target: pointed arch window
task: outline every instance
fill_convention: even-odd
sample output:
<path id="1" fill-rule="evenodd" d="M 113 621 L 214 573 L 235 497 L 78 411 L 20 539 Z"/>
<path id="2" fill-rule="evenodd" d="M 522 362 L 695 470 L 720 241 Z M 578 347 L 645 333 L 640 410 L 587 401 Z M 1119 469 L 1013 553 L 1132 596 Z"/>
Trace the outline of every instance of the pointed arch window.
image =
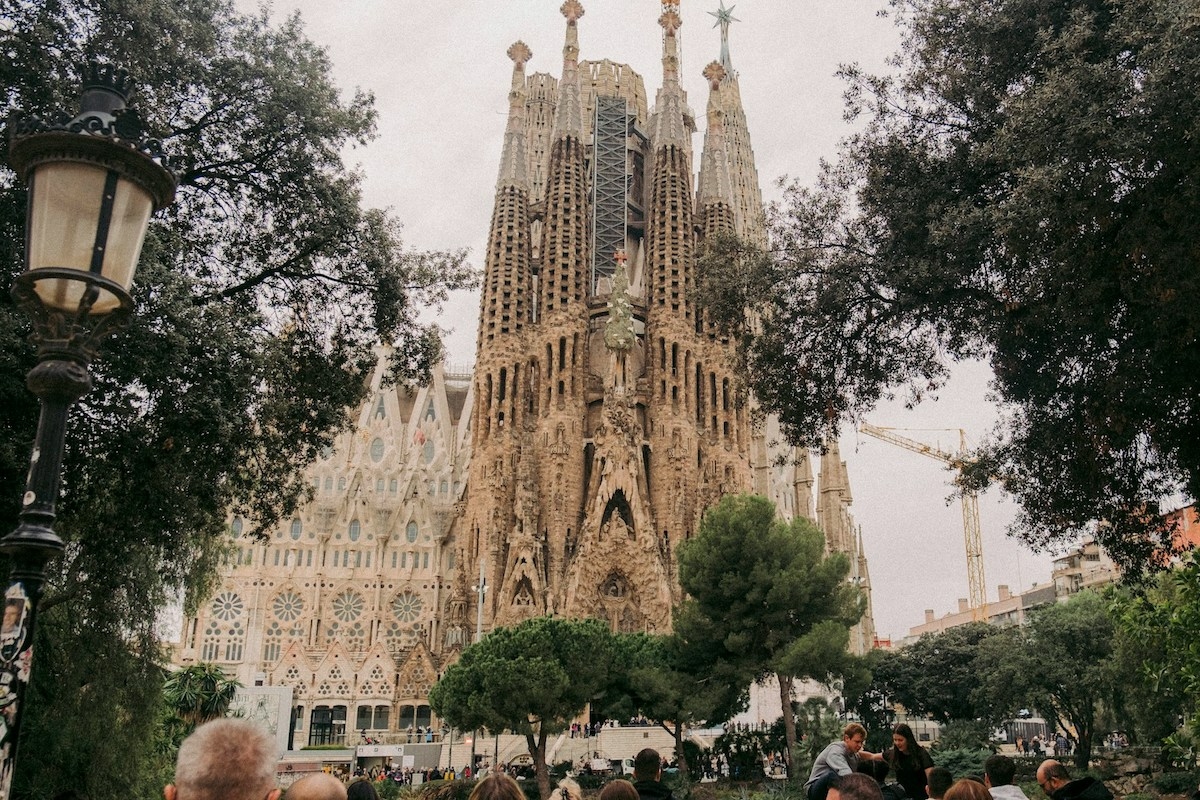
<path id="1" fill-rule="evenodd" d="M 348 528 L 348 537 L 350 541 L 354 542 L 358 541 L 361 535 L 361 523 L 356 519 L 350 522 Z"/>

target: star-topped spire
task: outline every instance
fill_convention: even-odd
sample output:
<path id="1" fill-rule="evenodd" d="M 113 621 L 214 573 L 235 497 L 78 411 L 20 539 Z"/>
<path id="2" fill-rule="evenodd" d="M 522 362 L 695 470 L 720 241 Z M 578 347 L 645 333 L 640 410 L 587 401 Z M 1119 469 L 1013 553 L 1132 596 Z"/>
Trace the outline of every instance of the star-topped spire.
<path id="1" fill-rule="evenodd" d="M 725 69 L 727 73 L 732 73 L 732 66 L 729 51 L 729 27 L 732 22 L 741 21 L 731 14 L 736 6 L 725 8 L 723 0 L 719 0 L 719 9 L 714 12 L 708 12 L 710 16 L 714 16 L 718 20 L 713 27 L 720 26 L 721 30 L 721 40 L 720 63 Z"/>
<path id="2" fill-rule="evenodd" d="M 629 351 L 636 342 L 636 335 L 634 331 L 632 310 L 629 294 L 629 284 L 626 266 L 627 257 L 625 251 L 622 249 L 615 252 L 617 267 L 614 274 L 612 290 L 609 302 L 609 317 L 606 323 L 604 337 L 606 345 L 610 350 Z"/>

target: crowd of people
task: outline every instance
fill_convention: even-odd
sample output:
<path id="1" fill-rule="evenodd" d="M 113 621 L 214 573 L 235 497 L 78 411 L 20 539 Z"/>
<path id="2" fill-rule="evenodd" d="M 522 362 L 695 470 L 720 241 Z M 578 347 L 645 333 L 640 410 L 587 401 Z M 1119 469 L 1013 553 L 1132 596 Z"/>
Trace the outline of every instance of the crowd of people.
<path id="1" fill-rule="evenodd" d="M 996 753 L 985 761 L 983 775 L 956 776 L 936 764 L 905 723 L 894 726 L 891 746 L 876 754 L 863 749 L 868 734 L 862 725 L 852 722 L 843 729 L 841 739 L 826 746 L 817 757 L 804 787 L 807 800 L 1030 800 L 1014 782 L 1016 764 L 1010 757 Z M 180 746 L 174 781 L 163 789 L 165 800 L 279 800 L 282 791 L 276 784 L 277 745 L 261 726 L 248 720 L 229 718 L 212 721 L 197 728 Z M 287 788 L 286 800 L 379 800 L 374 781 L 385 779 L 412 781 L 412 769 L 359 776 L 348 785 L 336 776 L 319 772 L 302 778 Z M 633 781 L 614 780 L 604 785 L 599 800 L 674 800 L 670 789 L 661 782 L 664 763 L 658 752 L 647 747 L 634 758 Z M 1037 768 L 1036 781 L 1050 800 L 1114 800 L 1104 783 L 1088 776 L 1073 779 L 1061 761 L 1049 757 Z M 526 800 L 517 782 L 502 770 L 495 770 L 476 782 L 469 800 Z M 564 778 L 555 790 L 557 800 L 583 800 L 578 783 Z M 426 780 L 448 777 L 435 771 L 427 771 Z"/>
<path id="2" fill-rule="evenodd" d="M 892 746 L 879 754 L 863 750 L 867 734 L 863 725 L 852 723 L 844 728 L 841 740 L 831 743 L 817 757 L 805 786 L 807 800 L 1029 800 L 1021 788 L 1015 785 L 1016 764 L 1011 757 L 995 753 L 984 762 L 984 774 L 954 777 L 946 768 L 936 766 L 930 754 L 916 740 L 910 727 L 902 723 L 892 729 Z M 1113 795 L 1102 782 L 1087 776 L 1072 781 L 1066 766 L 1051 757 L 1042 762 L 1037 771 L 1037 783 L 1051 800 L 1113 800 Z"/>

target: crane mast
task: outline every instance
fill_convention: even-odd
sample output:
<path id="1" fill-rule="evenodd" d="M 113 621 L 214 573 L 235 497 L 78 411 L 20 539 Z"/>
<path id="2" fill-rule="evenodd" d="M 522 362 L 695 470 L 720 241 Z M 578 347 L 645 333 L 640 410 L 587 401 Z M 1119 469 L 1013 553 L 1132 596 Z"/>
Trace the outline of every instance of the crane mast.
<path id="1" fill-rule="evenodd" d="M 986 585 L 984 571 L 981 530 L 977 494 L 972 490 L 964 490 L 961 494 L 961 501 L 970 606 L 974 620 L 985 621 L 987 617 Z M 877 426 L 864 422 L 858 427 L 861 432 L 886 442 L 940 461 L 952 467 L 961 468 L 967 450 L 965 430 L 958 429 L 960 440 L 959 454 L 953 454 L 931 445 L 897 434 L 894 429 Z"/>

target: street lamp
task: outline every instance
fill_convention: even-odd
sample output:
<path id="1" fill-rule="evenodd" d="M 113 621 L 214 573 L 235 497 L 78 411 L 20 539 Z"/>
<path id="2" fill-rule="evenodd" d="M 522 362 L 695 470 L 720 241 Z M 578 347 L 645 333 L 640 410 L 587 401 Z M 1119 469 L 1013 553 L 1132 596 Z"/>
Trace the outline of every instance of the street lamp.
<path id="1" fill-rule="evenodd" d="M 11 290 L 16 303 L 31 317 L 38 364 L 27 374 L 27 386 L 40 400 L 40 417 L 17 528 L 0 540 L 0 547 L 11 563 L 0 642 L 0 798 L 8 797 L 16 756 L 22 710 L 32 662 L 34 626 L 48 562 L 65 547 L 54 530 L 68 408 L 92 387 L 88 369 L 104 336 L 127 325 L 134 306 L 129 291 L 151 213 L 172 203 L 177 183 L 158 141 L 145 138 L 137 112 L 125 106 L 132 86 L 128 73 L 107 65 L 90 65 L 85 72 L 78 114 L 73 119 L 62 113 L 47 119 L 18 115 L 10 119 L 10 164 L 28 187 L 24 272 L 16 278 Z"/>

